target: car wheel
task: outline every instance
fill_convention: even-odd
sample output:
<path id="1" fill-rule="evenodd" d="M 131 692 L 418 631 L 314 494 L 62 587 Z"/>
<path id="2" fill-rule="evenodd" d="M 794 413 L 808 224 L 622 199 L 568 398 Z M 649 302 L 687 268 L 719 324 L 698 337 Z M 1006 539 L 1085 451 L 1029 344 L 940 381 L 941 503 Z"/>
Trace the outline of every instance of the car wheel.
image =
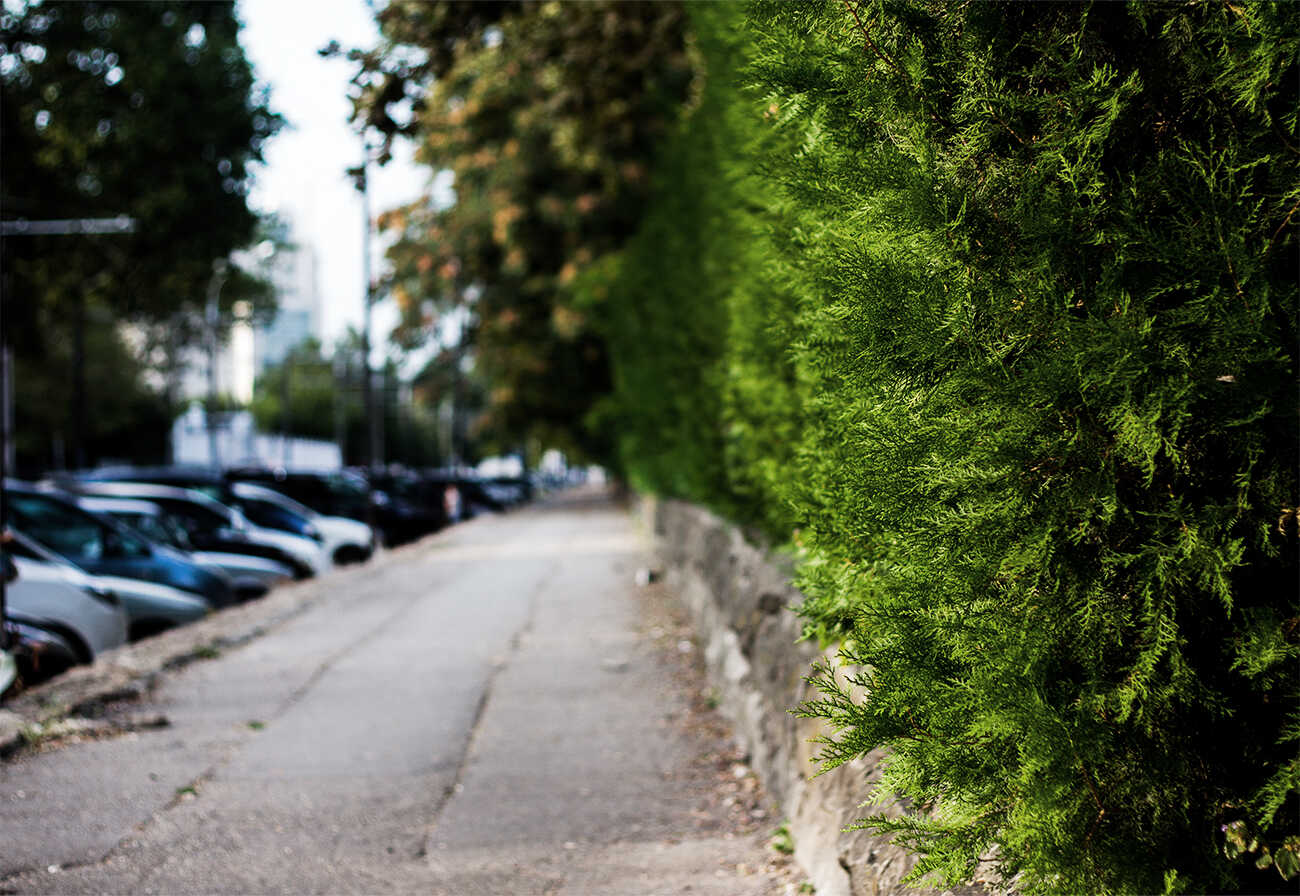
<path id="1" fill-rule="evenodd" d="M 368 558 L 368 552 L 355 545 L 343 545 L 334 552 L 333 561 L 336 565 L 346 565 L 365 562 Z"/>
<path id="2" fill-rule="evenodd" d="M 159 634 L 177 626 L 173 622 L 162 620 L 141 620 L 130 624 L 128 631 L 128 639 L 133 642 Z"/>

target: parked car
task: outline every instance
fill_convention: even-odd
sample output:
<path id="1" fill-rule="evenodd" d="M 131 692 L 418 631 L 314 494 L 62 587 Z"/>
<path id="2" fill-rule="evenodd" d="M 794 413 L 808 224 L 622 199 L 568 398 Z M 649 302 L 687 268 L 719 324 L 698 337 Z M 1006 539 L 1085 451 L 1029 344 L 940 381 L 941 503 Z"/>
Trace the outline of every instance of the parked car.
<path id="1" fill-rule="evenodd" d="M 238 467 L 227 470 L 224 475 L 228 482 L 245 482 L 268 487 L 323 515 L 341 517 L 366 522 L 370 500 L 370 490 L 365 478 L 351 472 L 292 471 L 281 468 Z"/>
<path id="2" fill-rule="evenodd" d="M 115 597 L 127 615 L 128 639 L 134 641 L 205 617 L 213 609 L 203 598 L 171 587 L 141 580 L 115 576 L 93 576 L 19 531 L 11 529 L 5 547 L 13 557 L 44 564 L 59 572 L 67 583 L 94 593 L 105 593 Z"/>
<path id="3" fill-rule="evenodd" d="M 400 470 L 365 471 L 367 479 L 376 496 L 376 520 L 382 531 L 385 544 L 398 545 L 413 541 L 440 530 L 449 524 L 443 485 L 429 483 L 410 471 Z"/>
<path id="4" fill-rule="evenodd" d="M 140 499 L 102 497 L 81 495 L 76 502 L 86 510 L 110 516 L 125 524 L 152 542 L 185 552 L 197 565 L 225 574 L 241 601 L 261 597 L 278 584 L 294 579 L 293 566 L 263 557 L 225 551 L 204 551 L 195 549 L 184 526 L 163 508 L 154 502 Z"/>
<path id="5" fill-rule="evenodd" d="M 492 498 L 505 507 L 514 507 L 530 501 L 534 494 L 534 485 L 531 479 L 525 476 L 510 477 L 506 476 L 498 476 L 482 480 L 483 488 Z"/>
<path id="6" fill-rule="evenodd" d="M 269 487 L 243 482 L 234 482 L 229 485 L 238 506 L 249 520 L 265 527 L 312 534 L 320 541 L 325 552 L 335 564 L 364 562 L 374 553 L 376 538 L 374 531 L 365 523 L 344 517 L 324 515 Z"/>
<path id="7" fill-rule="evenodd" d="M 228 579 L 220 573 L 200 566 L 183 553 L 148 541 L 113 519 L 95 514 L 78 506 L 73 496 L 9 480 L 5 489 L 9 521 L 17 528 L 46 547 L 90 573 L 140 579 L 166 585 L 201 596 L 215 609 L 235 604 L 237 597 Z"/>
<path id="8" fill-rule="evenodd" d="M 49 564 L 12 556 L 7 545 L 0 555 L 6 582 L 6 619 L 26 624 L 58 635 L 74 653 L 79 663 L 91 663 L 99 654 L 124 644 L 127 639 L 127 616 L 117 597 L 110 592 L 87 585 L 73 585 L 62 572 Z"/>
<path id="9" fill-rule="evenodd" d="M 6 618 L 4 625 L 8 640 L 8 654 L 12 660 L 0 672 L 0 695 L 4 694 L 16 679 L 22 686 L 29 687 L 47 680 L 78 664 L 80 660 L 71 645 L 63 638 L 38 626 Z"/>
<path id="10" fill-rule="evenodd" d="M 430 507 L 422 500 L 415 500 L 408 490 L 414 479 L 387 473 L 378 474 L 373 483 L 361 471 L 349 470 L 328 473 L 247 468 L 236 468 L 226 472 L 228 481 L 255 483 L 271 488 L 324 515 L 349 518 L 360 522 L 374 522 L 379 540 L 390 546 L 408 542 L 442 528 L 448 522 L 440 496 L 436 506 Z"/>
<path id="11" fill-rule="evenodd" d="M 305 578 L 325 572 L 331 565 L 319 542 L 309 538 L 251 524 L 240 512 L 195 490 L 155 484 L 124 481 L 80 481 L 74 485 L 80 495 L 143 499 L 162 507 L 183 527 L 191 544 L 198 550 L 248 554 L 285 563 L 293 569 L 296 578 Z"/>
<path id="12" fill-rule="evenodd" d="M 420 477 L 430 496 L 440 493 L 454 492 L 456 498 L 455 521 L 471 519 L 485 513 L 498 513 L 507 509 L 507 504 L 498 496 L 489 490 L 480 478 L 474 475 L 456 471 L 438 470 L 426 470 Z"/>
<path id="13" fill-rule="evenodd" d="M 188 465 L 146 466 L 120 465 L 99 468 L 78 473 L 71 477 L 74 482 L 125 482 L 164 485 L 198 491 L 223 504 L 226 497 L 225 479 L 220 472 L 209 467 Z"/>
<path id="14" fill-rule="evenodd" d="M 14 647 L 19 643 L 20 638 L 16 630 L 17 624 L 0 619 L 0 625 L 3 625 L 4 638 L 3 642 L 6 646 L 0 650 L 0 699 L 7 692 L 17 679 L 20 673 L 19 666 L 16 660 Z"/>
<path id="15" fill-rule="evenodd" d="M 119 466 L 102 468 L 79 474 L 74 478 L 74 482 L 119 482 L 164 485 L 199 492 L 220 503 L 240 511 L 248 521 L 258 526 L 287 532 L 320 541 L 320 534 L 309 520 L 296 513 L 278 512 L 273 508 L 254 507 L 260 513 L 252 513 L 221 473 L 208 467 L 178 466 Z"/>
<path id="16" fill-rule="evenodd" d="M 371 547 L 369 531 L 348 525 L 341 530 L 333 526 L 329 539 L 320 525 L 322 515 L 276 492 L 245 487 L 208 468 L 174 467 L 112 467 L 86 474 L 81 479 L 91 481 L 135 482 L 171 486 L 197 491 L 220 503 L 237 510 L 254 526 L 288 533 L 311 539 L 325 545 L 326 554 L 332 558 L 337 548 L 350 545 L 344 552 L 349 561 L 356 559 L 359 552 L 368 557 Z"/>

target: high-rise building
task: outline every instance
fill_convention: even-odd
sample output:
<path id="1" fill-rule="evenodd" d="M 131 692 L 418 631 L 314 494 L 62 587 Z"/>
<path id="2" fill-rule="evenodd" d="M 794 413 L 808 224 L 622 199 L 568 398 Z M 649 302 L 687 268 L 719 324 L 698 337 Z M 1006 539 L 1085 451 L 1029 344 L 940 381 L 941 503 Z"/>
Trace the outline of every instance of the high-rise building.
<path id="1" fill-rule="evenodd" d="M 278 249 L 263 261 L 259 273 L 271 281 L 277 295 L 278 311 L 274 320 L 254 330 L 254 362 L 256 371 L 260 372 L 270 365 L 282 361 L 289 352 L 310 337 L 321 338 L 322 301 L 318 283 L 318 266 L 314 248 L 307 245 L 291 245 Z"/>
<path id="2" fill-rule="evenodd" d="M 215 367 L 215 391 L 245 405 L 252 400 L 256 377 L 268 366 L 281 362 L 292 349 L 310 337 L 321 338 L 322 300 L 319 288 L 316 253 L 313 247 L 294 243 L 291 221 L 282 215 L 281 246 L 267 242 L 256 248 L 233 253 L 232 262 L 248 272 L 269 281 L 275 293 L 278 311 L 269 322 L 255 324 L 249 320 L 247 309 L 237 307 L 226 338 L 218 348 Z M 181 367 L 177 372 L 174 384 L 176 398 L 181 401 L 206 397 L 211 386 L 207 349 L 202 344 L 183 349 Z M 143 334 L 136 334 L 134 341 L 143 345 Z"/>

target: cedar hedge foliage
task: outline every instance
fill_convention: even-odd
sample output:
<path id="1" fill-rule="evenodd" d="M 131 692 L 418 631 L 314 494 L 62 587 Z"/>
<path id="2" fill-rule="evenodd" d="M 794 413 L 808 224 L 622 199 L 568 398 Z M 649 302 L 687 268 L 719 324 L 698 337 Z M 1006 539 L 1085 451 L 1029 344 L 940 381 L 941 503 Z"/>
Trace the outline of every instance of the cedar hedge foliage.
<path id="1" fill-rule="evenodd" d="M 821 758 L 832 767 L 884 743 L 893 754 L 881 787 L 916 807 L 902 820 L 864 819 L 921 854 L 914 878 L 947 885 L 971 879 L 983 859 L 1022 893 L 1292 891 L 1300 857 L 1297 550 L 1297 209 L 1300 204 L 1300 6 L 1280 3 L 967 3 L 938 0 L 815 0 L 811 2 L 690 7 L 701 78 L 660 160 L 653 212 L 637 238 L 575 281 L 574 296 L 602 326 L 611 347 L 615 392 L 596 418 L 618 440 L 629 476 L 640 487 L 705 502 L 800 548 L 808 633 L 838 642 L 866 701 L 816 671 L 823 698 L 802 708 L 832 724 Z"/>

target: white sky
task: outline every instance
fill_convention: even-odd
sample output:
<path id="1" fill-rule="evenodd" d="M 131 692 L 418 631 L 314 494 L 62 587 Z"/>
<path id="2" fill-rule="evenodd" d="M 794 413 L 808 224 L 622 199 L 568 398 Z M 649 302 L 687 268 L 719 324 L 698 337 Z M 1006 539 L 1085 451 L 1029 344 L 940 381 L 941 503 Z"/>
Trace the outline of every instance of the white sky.
<path id="1" fill-rule="evenodd" d="M 316 247 L 323 304 L 323 336 L 327 347 L 351 325 L 360 326 L 363 316 L 362 238 L 363 218 L 360 197 L 344 171 L 360 162 L 361 139 L 348 123 L 347 87 L 354 65 L 342 58 L 322 59 L 317 51 L 334 39 L 344 47 L 373 47 L 378 33 L 366 0 L 238 0 L 238 14 L 244 25 L 241 42 L 259 80 L 271 85 L 271 107 L 288 119 L 289 125 L 270 141 L 265 152 L 267 165 L 256 171 L 251 203 L 261 211 L 278 211 L 291 217 L 295 240 Z M 382 168 L 370 166 L 370 202 L 372 216 L 432 190 L 431 172 L 410 162 L 409 146 L 399 144 L 394 160 Z M 396 320 L 396 312 L 388 302 L 376 304 L 372 327 L 377 348 Z M 381 253 L 375 240 L 372 271 L 377 277 L 382 269 Z"/>

